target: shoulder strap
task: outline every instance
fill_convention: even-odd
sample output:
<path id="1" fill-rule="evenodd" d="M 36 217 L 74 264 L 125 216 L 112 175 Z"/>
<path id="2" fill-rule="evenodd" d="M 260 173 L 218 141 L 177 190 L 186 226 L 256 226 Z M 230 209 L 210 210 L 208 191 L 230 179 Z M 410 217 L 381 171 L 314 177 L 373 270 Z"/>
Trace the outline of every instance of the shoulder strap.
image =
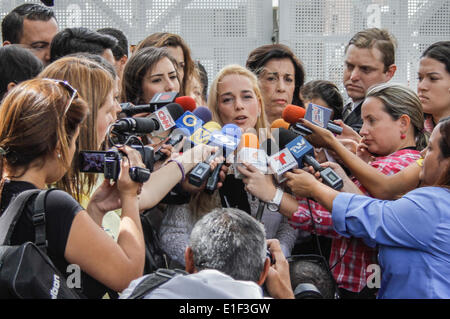
<path id="1" fill-rule="evenodd" d="M 145 296 L 144 295 L 149 293 L 166 282 L 178 275 L 184 275 L 189 274 L 181 269 L 165 269 L 161 268 L 155 272 L 145 277 L 135 288 L 131 294 L 127 299 L 139 299 Z"/>
<path id="2" fill-rule="evenodd" d="M 0 245 L 8 245 L 13 231 L 16 223 L 20 216 L 26 203 L 31 196 L 41 191 L 42 190 L 36 189 L 30 189 L 22 192 L 12 199 L 10 203 L 4 212 L 0 217 Z"/>
<path id="3" fill-rule="evenodd" d="M 33 211 L 32 220 L 35 230 L 35 243 L 45 254 L 47 249 L 46 230 L 45 207 L 46 199 L 50 191 L 55 190 L 55 188 L 51 188 L 53 189 L 41 190 L 37 196 L 34 202 L 34 207 Z"/>

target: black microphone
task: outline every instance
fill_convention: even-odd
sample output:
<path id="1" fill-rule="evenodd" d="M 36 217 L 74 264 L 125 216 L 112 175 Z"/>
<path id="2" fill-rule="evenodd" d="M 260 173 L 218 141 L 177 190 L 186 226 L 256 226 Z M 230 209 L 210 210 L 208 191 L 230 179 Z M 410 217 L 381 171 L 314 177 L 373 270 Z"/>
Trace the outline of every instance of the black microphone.
<path id="1" fill-rule="evenodd" d="M 178 144 L 183 139 L 184 135 L 180 134 L 178 134 L 170 138 L 167 142 L 166 142 L 163 144 L 174 146 Z M 154 157 L 154 161 L 156 162 L 158 161 L 167 159 L 167 155 L 159 150 L 155 153 Z"/>
<path id="2" fill-rule="evenodd" d="M 154 111 L 154 106 L 153 108 L 150 104 L 136 105 L 131 104 L 133 103 L 126 102 L 128 103 L 122 103 L 120 104 L 121 108 L 122 108 L 121 113 L 123 113 L 128 117 L 141 113 L 150 113 Z"/>
<path id="3" fill-rule="evenodd" d="M 116 133 L 124 133 L 143 134 L 147 134 L 152 132 L 160 128 L 160 123 L 156 119 L 152 118 L 124 118 L 116 121 L 113 125 L 113 131 Z"/>

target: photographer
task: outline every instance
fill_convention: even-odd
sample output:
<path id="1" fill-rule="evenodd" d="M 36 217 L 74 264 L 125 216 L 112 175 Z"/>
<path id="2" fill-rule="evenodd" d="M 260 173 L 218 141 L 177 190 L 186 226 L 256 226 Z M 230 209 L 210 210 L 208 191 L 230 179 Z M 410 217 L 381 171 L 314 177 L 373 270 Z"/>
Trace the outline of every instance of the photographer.
<path id="1" fill-rule="evenodd" d="M 121 173 L 116 183 L 112 185 L 106 181 L 95 191 L 86 210 L 72 197 L 64 191 L 52 191 L 47 198 L 45 212 L 48 256 L 64 275 L 69 264 L 79 265 L 81 272 L 81 285 L 77 291 L 87 298 L 101 298 L 107 290 L 122 291 L 134 279 L 142 275 L 144 264 L 144 243 L 138 208 L 138 196 L 141 185 L 131 180 L 128 172 L 130 167 L 142 167 L 143 163 L 135 150 L 125 147 L 120 149 L 128 155 L 121 163 Z M 69 168 L 72 161 L 80 129 L 88 111 L 88 106 L 77 94 L 76 90 L 66 82 L 50 79 L 35 79 L 21 83 L 10 92 L 1 104 L 0 113 L 0 146 L 2 178 L 1 183 L 1 210 L 4 211 L 14 196 L 27 189 L 45 189 L 47 184 L 55 183 L 62 178 Z M 108 236 L 90 216 L 105 213 L 115 201 L 120 201 L 122 208 L 119 234 L 117 244 Z M 27 206 L 18 221 L 12 235 L 12 245 L 17 245 L 29 241 L 34 241 L 34 228 L 31 219 L 32 206 Z"/>

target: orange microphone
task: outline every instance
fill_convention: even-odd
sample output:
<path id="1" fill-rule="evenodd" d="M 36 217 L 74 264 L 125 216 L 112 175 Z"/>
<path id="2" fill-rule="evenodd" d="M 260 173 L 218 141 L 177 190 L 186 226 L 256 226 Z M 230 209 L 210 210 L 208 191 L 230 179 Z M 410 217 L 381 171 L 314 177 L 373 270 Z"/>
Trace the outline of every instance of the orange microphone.
<path id="1" fill-rule="evenodd" d="M 289 126 L 290 124 L 281 118 L 274 120 L 271 125 L 271 131 L 275 130 L 273 129 L 282 128 L 289 129 Z"/>
<path id="2" fill-rule="evenodd" d="M 304 118 L 306 111 L 304 108 L 290 104 L 288 104 L 283 111 L 282 116 L 283 120 L 291 124 L 293 124 L 297 123 L 299 119 Z"/>

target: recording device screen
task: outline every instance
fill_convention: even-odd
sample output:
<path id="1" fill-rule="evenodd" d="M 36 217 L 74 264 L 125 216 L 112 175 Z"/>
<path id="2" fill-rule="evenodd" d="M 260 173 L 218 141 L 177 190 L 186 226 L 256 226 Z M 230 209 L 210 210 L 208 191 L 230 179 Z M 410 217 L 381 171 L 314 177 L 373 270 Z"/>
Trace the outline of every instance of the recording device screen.
<path id="1" fill-rule="evenodd" d="M 106 152 L 104 151 L 80 151 L 79 158 L 79 162 L 80 172 L 91 173 L 104 173 L 104 157 Z"/>
<path id="2" fill-rule="evenodd" d="M 338 177 L 332 172 L 329 173 L 325 175 L 330 179 L 330 181 L 334 182 L 338 180 Z"/>

